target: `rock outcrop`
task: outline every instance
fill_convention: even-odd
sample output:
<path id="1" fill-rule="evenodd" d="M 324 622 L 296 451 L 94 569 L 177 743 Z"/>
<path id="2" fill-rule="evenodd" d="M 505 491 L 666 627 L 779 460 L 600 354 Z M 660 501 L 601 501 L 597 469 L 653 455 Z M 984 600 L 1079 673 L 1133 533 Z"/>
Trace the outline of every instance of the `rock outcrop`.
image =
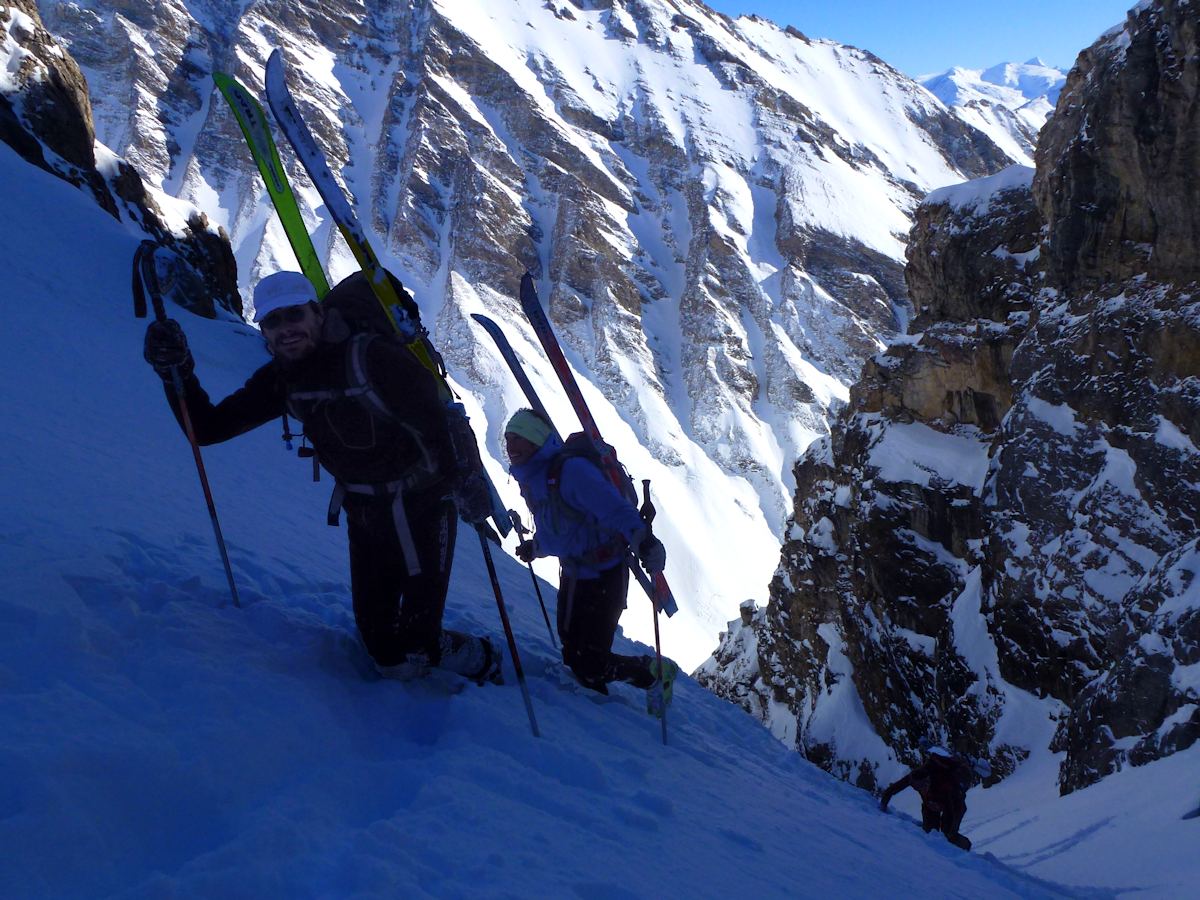
<path id="1" fill-rule="evenodd" d="M 44 27 L 34 0 L 12 0 L 0 17 L 0 53 L 7 55 L 4 75 L 0 79 L 0 141 L 10 146 L 25 160 L 90 193 L 109 214 L 162 243 L 170 245 L 200 272 L 214 290 L 192 310 L 212 317 L 216 304 L 240 315 L 241 303 L 237 290 L 236 267 L 228 242 L 212 230 L 203 214 L 195 211 L 178 230 L 169 227 L 160 205 L 150 196 L 135 168 L 102 148 L 98 159 L 88 85 L 76 61 Z"/>
<path id="2" fill-rule="evenodd" d="M 1066 751 L 1059 782 L 1063 793 L 1187 747 L 1200 736 L 1200 698 L 1194 671 L 1200 652 L 1194 528 L 1200 514 L 1200 308 L 1193 245 L 1196 141 L 1189 125 L 1199 104 L 1197 11 L 1189 4 L 1164 0 L 1135 7 L 1126 23 L 1083 53 L 1038 144 L 1036 172 L 1022 168 L 933 193 L 917 213 L 906 273 L 916 316 L 908 336 L 868 363 L 831 435 L 810 450 L 797 465 L 795 506 L 768 607 L 733 625 L 702 675 L 713 689 L 765 717 L 803 753 L 844 777 L 871 788 L 914 760 L 922 737 L 992 761 L 993 778 L 1004 778 L 1032 749 Z M 733 645 L 752 646 L 757 656 L 750 685 L 736 673 L 750 670 Z"/>
<path id="3" fill-rule="evenodd" d="M 1200 242 L 1200 180 L 1195 177 L 1200 160 L 1200 112 L 1195 101 L 1200 84 L 1200 61 L 1195 53 L 1200 17 L 1189 0 L 1170 0 L 1138 12 L 1138 28 L 1118 29 L 1081 54 L 1061 95 L 1055 119 L 1038 144 L 1034 193 L 1050 235 L 1047 248 L 1054 277 L 1064 288 L 1078 292 L 1122 282 L 1140 275 L 1161 283 L 1184 284 L 1196 280 L 1200 269 L 1196 248 Z"/>

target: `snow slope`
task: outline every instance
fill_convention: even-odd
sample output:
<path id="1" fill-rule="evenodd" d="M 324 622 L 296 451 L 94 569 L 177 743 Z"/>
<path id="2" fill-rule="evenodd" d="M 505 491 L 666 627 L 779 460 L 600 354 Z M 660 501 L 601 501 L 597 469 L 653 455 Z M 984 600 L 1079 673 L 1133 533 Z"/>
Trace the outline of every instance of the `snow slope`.
<path id="1" fill-rule="evenodd" d="M 531 737 L 516 685 L 467 689 L 450 697 L 439 684 L 406 685 L 373 679 L 354 637 L 347 592 L 344 539 L 322 523 L 328 483 L 311 484 L 306 463 L 285 454 L 273 428 L 264 428 L 204 454 L 244 605 L 232 609 L 187 448 L 139 351 L 143 325 L 130 315 L 129 262 L 137 240 L 68 185 L 26 165 L 0 144 L 6 320 L 0 366 L 7 397 L 0 432 L 4 476 L 0 608 L 0 896 L 410 897 L 873 896 L 1059 896 L 1052 888 L 931 838 L 790 753 L 747 716 L 682 679 L 666 749 L 633 690 L 598 704 L 562 682 L 522 567 L 503 556 L 501 570 L 544 738 Z M 217 395 L 234 387 L 264 358 L 256 333 L 242 322 L 204 321 L 181 313 L 206 386 Z M 448 623 L 498 635 L 497 616 L 473 542 L 462 540 L 457 554 Z"/>

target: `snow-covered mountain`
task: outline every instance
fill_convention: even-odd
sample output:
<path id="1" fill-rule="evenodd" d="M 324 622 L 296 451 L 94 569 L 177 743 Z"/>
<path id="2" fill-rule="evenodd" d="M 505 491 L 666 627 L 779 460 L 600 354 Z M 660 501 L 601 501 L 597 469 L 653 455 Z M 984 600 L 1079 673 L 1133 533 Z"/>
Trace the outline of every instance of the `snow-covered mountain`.
<path id="1" fill-rule="evenodd" d="M 1067 76 L 1066 71 L 1034 58 L 1022 64 L 1004 63 L 982 70 L 954 67 L 944 72 L 918 77 L 918 81 L 967 122 L 985 133 L 1016 162 L 1031 166 L 1038 133 L 1054 109 Z"/>
<path id="2" fill-rule="evenodd" d="M 1200 518 L 1200 311 L 1196 246 L 1200 238 L 1200 151 L 1193 137 L 1200 84 L 1200 31 L 1192 4 L 1146 0 L 1080 56 L 1037 146 L 1036 169 L 1019 167 L 932 193 L 918 210 L 906 273 L 916 312 L 910 333 L 868 363 L 830 437 L 815 443 L 796 467 L 799 487 L 781 562 L 766 609 L 747 607 L 699 678 L 768 722 L 780 737 L 823 766 L 865 787 L 890 780 L 917 756 L 922 736 L 990 760 L 994 776 L 1073 796 L 1186 753 L 1194 760 L 1200 733 L 1200 573 L 1195 522 Z"/>
<path id="3" fill-rule="evenodd" d="M 862 794 L 832 782 L 730 707 L 681 680 L 666 749 L 630 690 L 596 703 L 564 683 L 521 568 L 501 559 L 500 570 L 544 737 L 532 739 L 514 685 L 448 695 L 438 686 L 375 681 L 355 640 L 347 593 L 344 542 L 321 522 L 326 487 L 308 482 L 305 463 L 281 457 L 269 428 L 205 452 L 244 607 L 231 610 L 189 453 L 139 352 L 142 325 L 129 314 L 129 257 L 146 231 L 194 251 L 215 286 L 223 272 L 201 212 L 181 201 L 163 208 L 122 161 L 91 145 L 85 96 L 72 89 L 70 57 L 40 31 L 31 0 L 14 0 L 0 14 L 0 245 L 5 249 L 5 329 L 0 336 L 0 376 L 7 389 L 0 444 L 5 467 L 0 602 L 0 835 L 5 847 L 2 896 L 644 896 L 1024 896 L 1184 896 L 1197 879 L 1193 826 L 1196 746 L 1115 774 L 1060 801 L 1046 793 L 1059 757 L 1039 752 L 1002 784 L 971 792 L 965 829 L 988 856 L 966 855 L 915 828 L 911 792 L 895 800 L 901 815 L 880 816 Z M 1086 740 L 1114 708 L 1128 713 L 1129 683 L 1187 698 L 1195 617 L 1187 603 L 1197 564 L 1185 544 L 1138 586 L 1124 664 L 1090 700 L 1075 732 Z M 186 325 L 206 382 L 216 393 L 232 389 L 265 357 L 255 332 L 219 306 L 174 312 Z M 497 635 L 496 613 L 483 570 L 464 541 L 456 562 L 449 623 Z M 1076 280 L 1092 276 L 1090 239 L 1108 245 L 1103 221 L 1098 231 L 1051 229 L 1052 249 Z M 1085 772 L 1162 748 L 1152 725 L 1132 749 L 1127 730 L 1092 759 L 1076 754 Z M 1156 279 L 1189 260 L 1186 227 L 1173 227 L 1155 244 Z M 943 196 L 926 209 L 1004 210 L 975 188 Z M 1119 254 L 1100 255 L 1118 274 L 1144 262 L 1142 232 Z M 1054 220 L 1070 217 L 1082 180 L 1059 179 Z M 938 312 L 971 312 L 971 294 L 939 285 Z M 899 428 L 887 448 L 899 473 L 913 433 Z M 939 278 L 971 275 L 962 253 L 946 252 Z M 1107 55 L 1082 80 L 1119 86 Z M 942 474 L 971 474 L 972 460 L 944 452 Z M 954 243 L 966 219 L 917 232 Z M 1161 178 L 1166 202 L 1195 206 L 1175 180 Z M 859 723 L 846 680 L 835 675 L 849 724 Z M 1080 887 L 1068 891 L 997 866 L 996 857 L 1030 874 Z M 1030 734 L 1047 723 L 1008 717 L 1011 734 Z M 1140 205 L 1120 220 L 1139 230 L 1152 220 Z M 998 198 L 1023 184 L 1011 173 L 992 185 Z M 1059 141 L 1046 152 L 1073 157 L 1090 148 Z M 1186 397 L 1165 392 L 1167 414 L 1186 409 Z M 1162 365 L 1186 364 L 1188 353 L 1163 353 Z M 1178 449 L 1179 435 L 1160 424 L 1160 433 Z M 1175 719 L 1156 730 L 1180 736 Z M 1128 169 L 1111 186 L 1126 193 Z M 1180 124 L 1156 112 L 1164 131 Z M 1173 319 L 1163 331 L 1189 333 Z M 969 406 L 987 410 L 983 391 Z M 1168 648 L 1181 665 L 1164 667 Z"/>
<path id="4" fill-rule="evenodd" d="M 224 69 L 258 91 L 271 47 L 283 47 L 300 106 L 358 203 L 382 257 L 413 290 L 458 383 L 467 391 L 499 476 L 501 423 L 522 399 L 469 313 L 484 311 L 501 320 L 565 431 L 574 421 L 514 301 L 520 274 L 530 269 L 594 405 L 601 429 L 636 476 L 653 478 L 672 581 L 683 607 L 663 639 L 688 666 L 710 653 L 717 633 L 742 600 L 761 591 L 774 567 L 792 489 L 791 462 L 826 426 L 867 356 L 884 347 L 908 313 L 901 266 L 912 210 L 929 189 L 995 170 L 1008 161 L 990 140 L 955 117 L 920 87 L 871 55 L 751 17 L 731 20 L 692 0 L 425 0 L 413 4 L 263 0 L 234 4 L 195 0 L 41 0 L 41 12 L 89 77 L 98 140 L 134 165 L 153 188 L 193 204 L 230 235 L 244 295 L 263 271 L 294 264 L 229 112 L 212 89 L 210 73 Z M 354 266 L 301 173 L 292 165 L 302 206 L 335 277 Z"/>
<path id="5" fill-rule="evenodd" d="M 532 737 L 516 683 L 482 688 L 379 680 L 356 638 L 347 586 L 345 537 L 317 517 L 327 486 L 308 483 L 301 460 L 279 466 L 275 435 L 262 430 L 204 452 L 243 604 L 231 607 L 189 450 L 138 347 L 144 324 L 132 317 L 128 264 L 139 237 L 78 189 L 24 161 L 0 142 L 6 328 L 0 334 L 0 374 L 7 391 L 0 441 L 4 470 L 0 548 L 0 841 L 0 895 L 7 898 L 126 897 L 453 898 L 559 896 L 877 896 L 878 884 L 914 895 L 933 878 L 953 897 L 1061 897 L 1051 886 L 924 836 L 910 820 L 878 814 L 870 798 L 833 780 L 775 742 L 757 723 L 684 678 L 678 683 L 668 748 L 635 690 L 593 702 L 562 676 L 523 567 L 503 557 L 499 565 L 543 737 Z M 255 331 L 229 316 L 213 322 L 178 309 L 208 383 L 230 389 L 266 358 Z M 448 618 L 455 626 L 503 638 L 478 546 L 460 542 Z"/>
<path id="6" fill-rule="evenodd" d="M 1067 897 L 1081 894 L 1022 872 L 984 854 L 964 854 L 912 822 L 911 791 L 882 816 L 871 798 L 833 779 L 776 742 L 756 722 L 684 678 L 677 685 L 667 748 L 634 690 L 593 701 L 563 679 L 523 567 L 502 557 L 498 565 L 543 737 L 533 739 L 510 667 L 503 687 L 406 684 L 374 678 L 355 636 L 346 581 L 345 538 L 321 521 L 327 485 L 308 482 L 303 461 L 278 464 L 277 437 L 266 428 L 204 452 L 244 608 L 232 609 L 188 448 L 139 349 L 143 325 L 130 310 L 129 261 L 141 230 L 99 208 L 90 192 L 41 170 L 0 141 L 0 247 L 4 247 L 5 327 L 0 334 L 0 377 L 7 388 L 0 438 L 3 472 L 0 590 L 0 897 L 19 898 L 105 897 L 474 898 L 509 897 L 877 897 L 883 894 L 972 898 Z M 1056 851 L 1068 829 L 1085 829 L 1103 842 L 1114 808 L 1147 822 L 1143 861 L 1151 866 L 1166 834 L 1135 808 L 1183 781 L 1179 771 L 1172 782 L 1130 785 L 1068 814 L 1022 802 L 1030 840 L 1003 853 L 1019 867 L 1077 859 Z M 215 390 L 231 389 L 266 357 L 255 332 L 229 315 L 212 320 L 179 309 L 206 380 Z M 447 618 L 455 626 L 501 637 L 497 613 L 476 547 L 460 542 Z M 1067 867 L 1065 882 L 1127 888 L 1187 884 L 1170 868 L 1126 879 Z M 973 811 L 986 809 L 987 791 L 974 790 Z M 987 822 L 976 816 L 966 826 L 974 836 Z"/>

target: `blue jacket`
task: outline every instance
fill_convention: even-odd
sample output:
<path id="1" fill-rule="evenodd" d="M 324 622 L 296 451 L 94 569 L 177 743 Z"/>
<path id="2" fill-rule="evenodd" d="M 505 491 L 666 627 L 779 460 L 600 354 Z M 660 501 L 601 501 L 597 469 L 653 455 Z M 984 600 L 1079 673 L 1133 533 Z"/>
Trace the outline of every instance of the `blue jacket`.
<path id="1" fill-rule="evenodd" d="M 635 506 L 625 499 L 599 468 L 586 459 L 574 457 L 567 459 L 563 465 L 559 482 L 559 495 L 566 510 L 551 500 L 548 477 L 551 460 L 564 444 L 560 439 L 552 434 L 535 455 L 523 465 L 513 465 L 510 469 L 533 516 L 536 527 L 534 542 L 535 556 L 558 556 L 564 572 L 579 578 L 594 578 L 602 571 L 624 563 L 624 552 L 616 554 L 609 560 L 589 562 L 584 558 L 620 536 L 636 549 L 645 535 L 645 525 Z"/>

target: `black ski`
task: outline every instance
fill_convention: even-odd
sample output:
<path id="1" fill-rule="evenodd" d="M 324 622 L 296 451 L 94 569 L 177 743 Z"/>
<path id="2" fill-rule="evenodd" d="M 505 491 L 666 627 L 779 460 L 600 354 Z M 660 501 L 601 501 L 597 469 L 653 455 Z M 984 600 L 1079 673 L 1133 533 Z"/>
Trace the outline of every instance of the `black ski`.
<path id="1" fill-rule="evenodd" d="M 617 461 L 611 446 L 605 442 L 568 364 L 547 316 L 541 306 L 531 275 L 527 271 L 522 278 L 520 289 L 520 303 L 584 429 L 600 454 L 603 469 L 606 475 L 623 495 L 636 497 L 636 492 L 628 475 Z M 651 599 L 656 611 L 664 611 L 670 618 L 678 608 L 664 574 L 660 572 L 651 576 L 642 569 L 631 551 L 629 561 L 632 573 Z"/>
<path id="2" fill-rule="evenodd" d="M 506 336 L 495 321 L 481 314 L 472 314 L 472 318 L 482 326 L 493 340 L 525 396 L 530 407 L 549 420 L 550 416 L 524 370 L 522 365 Z"/>

